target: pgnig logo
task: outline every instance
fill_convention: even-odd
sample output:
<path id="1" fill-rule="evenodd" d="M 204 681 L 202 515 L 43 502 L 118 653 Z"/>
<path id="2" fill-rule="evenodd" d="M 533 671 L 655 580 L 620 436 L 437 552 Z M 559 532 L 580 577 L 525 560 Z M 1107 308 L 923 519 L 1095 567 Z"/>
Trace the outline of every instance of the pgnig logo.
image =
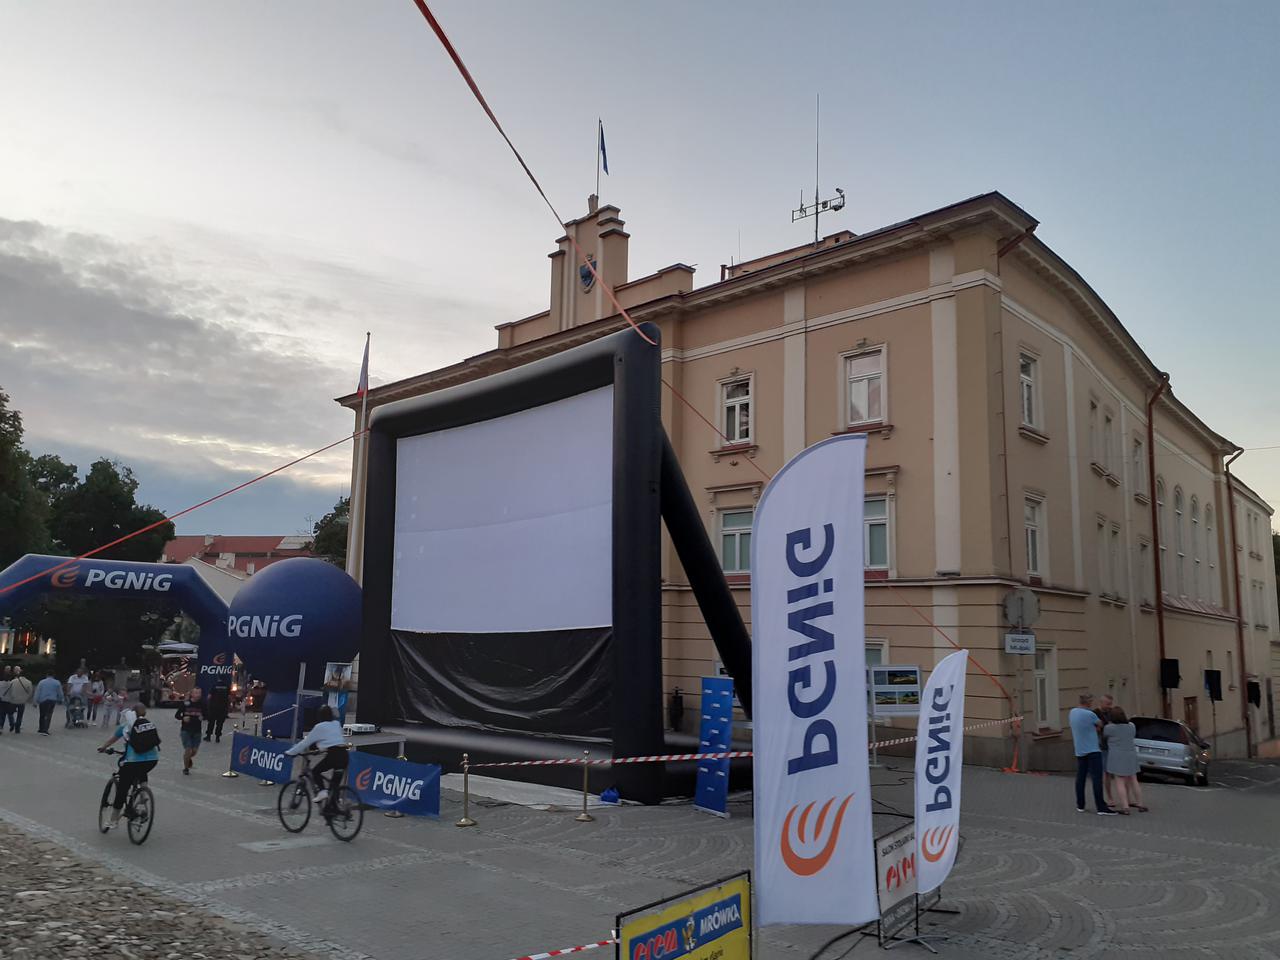
<path id="1" fill-rule="evenodd" d="M 80 568 L 76 564 L 54 572 L 50 578 L 51 586 L 61 589 L 69 588 L 75 585 Z"/>
<path id="2" fill-rule="evenodd" d="M 822 806 L 810 831 L 809 822 L 817 801 L 813 801 L 802 809 L 795 833 L 796 843 L 803 848 L 817 848 L 816 852 L 806 856 L 796 850 L 792 840 L 793 833 L 792 829 L 793 819 L 801 804 L 796 804 L 788 812 L 784 821 L 780 841 L 780 849 L 784 862 L 790 871 L 799 876 L 811 876 L 822 870 L 832 858 L 838 843 L 842 821 L 853 794 L 848 794 L 840 804 L 827 830 L 828 815 L 836 798 L 831 798 Z"/>
<path id="3" fill-rule="evenodd" d="M 355 775 L 354 780 L 355 787 L 359 791 L 367 791 L 370 787 L 374 770 L 370 767 L 361 771 Z"/>
<path id="4" fill-rule="evenodd" d="M 243 765 L 248 765 L 250 761 L 250 755 L 252 750 L 252 746 L 245 746 L 239 753 L 239 763 Z"/>
<path id="5" fill-rule="evenodd" d="M 930 862 L 937 862 L 944 856 L 954 835 L 955 825 L 949 825 L 945 827 L 935 827 L 925 830 L 921 836 L 920 850 L 924 858 Z"/>

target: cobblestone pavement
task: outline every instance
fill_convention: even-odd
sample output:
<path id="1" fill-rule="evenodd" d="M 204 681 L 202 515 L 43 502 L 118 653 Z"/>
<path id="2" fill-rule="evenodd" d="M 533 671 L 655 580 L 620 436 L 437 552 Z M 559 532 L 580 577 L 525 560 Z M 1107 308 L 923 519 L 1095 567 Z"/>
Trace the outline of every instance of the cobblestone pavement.
<path id="1" fill-rule="evenodd" d="M 307 957 L 303 953 L 263 942 L 211 913 L 171 899 L 131 881 L 119 879 L 101 865 L 72 854 L 64 847 L 0 823 L 0 874 L 5 885 L 4 904 L 0 908 L 0 957 L 22 960 L 42 958 L 123 958 L 129 960 L 270 960 Z"/>
<path id="2" fill-rule="evenodd" d="M 313 825 L 297 838 L 284 833 L 274 815 L 275 791 L 246 778 L 223 779 L 231 739 L 202 750 L 194 776 L 182 777 L 171 749 L 151 779 L 159 810 L 155 829 L 144 847 L 132 847 L 121 832 L 102 835 L 95 830 L 96 801 L 111 766 L 93 751 L 99 732 L 55 730 L 54 737 L 0 737 L 0 821 L 105 868 L 113 880 L 147 887 L 199 916 L 218 916 L 260 944 L 304 944 L 317 954 L 345 960 L 498 960 L 607 937 L 618 912 L 751 866 L 750 797 L 735 797 L 728 821 L 698 813 L 687 804 L 596 809 L 597 823 L 576 823 L 573 810 L 538 810 L 480 800 L 472 804 L 478 828 L 456 829 L 461 797 L 446 792 L 440 820 L 390 820 L 371 811 L 356 842 L 342 845 Z M 929 916 L 927 931 L 948 936 L 936 944 L 942 956 L 963 960 L 1017 958 L 1276 958 L 1280 951 L 1280 765 L 1218 763 L 1213 788 L 1148 783 L 1149 814 L 1110 818 L 1076 814 L 1068 778 L 1009 775 L 979 768 L 965 768 L 962 854 L 942 900 L 947 912 Z M 806 960 L 839 929 L 823 927 L 764 928 L 756 938 L 757 956 L 769 960 Z M 911 802 L 909 770 L 875 769 L 878 832 L 890 829 Z M 822 955 L 832 960 L 856 942 L 850 938 Z M 0 923 L 6 922 L 14 901 L 0 897 Z M 903 946 L 900 956 L 925 956 L 920 947 Z M 877 949 L 865 942 L 853 957 Z"/>

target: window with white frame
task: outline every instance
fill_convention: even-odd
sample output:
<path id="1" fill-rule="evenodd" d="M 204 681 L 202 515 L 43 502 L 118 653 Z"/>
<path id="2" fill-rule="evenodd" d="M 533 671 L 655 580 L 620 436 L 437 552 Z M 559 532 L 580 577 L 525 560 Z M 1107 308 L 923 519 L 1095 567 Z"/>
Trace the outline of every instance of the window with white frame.
<path id="1" fill-rule="evenodd" d="M 1037 391 L 1038 362 L 1035 358 L 1024 353 L 1019 356 L 1019 370 L 1022 424 L 1035 428 L 1040 426 Z"/>
<path id="2" fill-rule="evenodd" d="M 1093 463 L 1101 465 L 1102 460 L 1100 449 L 1099 420 L 1099 410 L 1098 403 L 1091 399 L 1089 403 L 1089 442 L 1090 456 Z"/>
<path id="3" fill-rule="evenodd" d="M 1104 596 L 1113 594 L 1109 564 L 1109 560 L 1107 536 L 1107 526 L 1105 520 L 1099 516 L 1096 525 L 1095 547 L 1097 568 L 1097 592 Z"/>
<path id="4" fill-rule="evenodd" d="M 1220 584 L 1217 559 L 1218 555 L 1217 537 L 1214 524 L 1214 513 L 1211 506 L 1206 506 L 1204 511 L 1205 533 L 1207 544 L 1208 574 L 1208 596 L 1211 603 L 1217 605 L 1221 603 L 1220 590 Z"/>
<path id="5" fill-rule="evenodd" d="M 865 641 L 865 660 L 868 667 L 880 666 L 888 662 L 888 640 L 868 638 Z"/>
<path id="6" fill-rule="evenodd" d="M 1112 523 L 1109 532 L 1109 564 L 1112 592 L 1114 596 L 1121 598 L 1126 595 L 1124 570 L 1121 561 L 1121 534 L 1119 525 Z"/>
<path id="7" fill-rule="evenodd" d="M 1157 521 L 1161 569 L 1163 573 L 1167 573 L 1166 559 L 1169 540 L 1168 524 L 1165 503 L 1166 489 L 1162 478 L 1157 476 L 1155 491 L 1157 510 Z"/>
<path id="8" fill-rule="evenodd" d="M 1141 438 L 1134 438 L 1132 448 L 1132 466 L 1133 486 L 1135 494 L 1143 496 L 1147 495 L 1146 483 L 1147 479 L 1147 465 L 1145 461 L 1145 444 Z"/>
<path id="9" fill-rule="evenodd" d="M 720 513 L 721 541 L 721 558 L 724 571 L 729 574 L 747 574 L 750 570 L 751 530 L 754 510 L 750 509 L 728 510 Z"/>
<path id="10" fill-rule="evenodd" d="M 1202 540 L 1200 506 L 1198 499 L 1194 494 L 1191 499 L 1190 517 L 1191 521 L 1191 596 L 1200 600 L 1202 596 L 1201 589 Z"/>
<path id="11" fill-rule="evenodd" d="M 884 419 L 884 391 L 883 350 L 878 349 L 859 353 L 846 357 L 846 408 L 849 426 L 879 422 Z"/>
<path id="12" fill-rule="evenodd" d="M 1264 628 L 1268 626 L 1268 607 L 1266 585 L 1263 581 L 1255 581 L 1253 585 L 1254 589 L 1254 595 L 1252 603 L 1252 619 L 1255 626 Z"/>
<path id="13" fill-rule="evenodd" d="M 1037 729 L 1057 729 L 1059 725 L 1058 682 L 1056 648 L 1038 644 L 1034 659 L 1033 681 L 1034 687 Z"/>
<path id="14" fill-rule="evenodd" d="M 1140 540 L 1138 548 L 1139 583 L 1141 590 L 1141 602 L 1145 604 L 1152 604 L 1154 595 L 1153 571 L 1150 554 L 1150 542 Z"/>
<path id="15" fill-rule="evenodd" d="M 721 383 L 722 424 L 726 443 L 730 444 L 749 443 L 752 437 L 752 417 L 751 378 L 745 377 Z"/>
<path id="16" fill-rule="evenodd" d="M 889 527 L 888 502 L 886 497 L 869 497 L 864 500 L 864 568 L 872 570 L 888 570 L 890 565 L 889 556 L 890 535 Z"/>
<path id="17" fill-rule="evenodd" d="M 1174 493 L 1174 534 L 1176 558 L 1176 581 L 1177 595 L 1186 596 L 1186 561 L 1184 515 L 1184 500 L 1182 491 L 1180 487 L 1176 487 Z"/>
<path id="18" fill-rule="evenodd" d="M 1115 473 L 1119 470 L 1114 458 L 1115 441 L 1115 430 L 1114 419 L 1110 411 L 1105 411 L 1103 417 L 1102 454 L 1103 458 L 1102 463 L 1108 472 Z"/>
<path id="19" fill-rule="evenodd" d="M 1044 502 L 1038 498 L 1026 497 L 1024 501 L 1024 532 L 1026 564 L 1028 576 L 1042 576 L 1042 557 L 1044 540 L 1042 526 L 1044 511 Z"/>

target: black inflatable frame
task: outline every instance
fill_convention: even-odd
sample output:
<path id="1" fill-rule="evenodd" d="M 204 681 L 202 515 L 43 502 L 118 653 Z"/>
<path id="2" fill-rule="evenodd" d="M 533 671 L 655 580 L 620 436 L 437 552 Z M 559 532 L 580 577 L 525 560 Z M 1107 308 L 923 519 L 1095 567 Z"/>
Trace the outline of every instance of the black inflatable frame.
<path id="1" fill-rule="evenodd" d="M 493 419 L 611 385 L 613 389 L 612 546 L 612 743 L 607 745 L 613 757 L 661 754 L 666 746 L 663 727 L 660 521 L 664 519 L 724 664 L 736 682 L 741 702 L 750 711 L 750 639 L 661 424 L 659 330 L 649 323 L 642 327 L 653 345 L 629 329 L 540 360 L 466 384 L 378 408 L 372 415 L 368 440 L 359 719 L 405 734 L 414 753 L 455 767 L 461 751 L 470 752 L 472 761 L 580 756 L 583 743 L 527 737 L 497 737 L 463 729 L 427 730 L 417 724 L 405 727 L 396 710 L 391 612 L 398 440 Z M 602 770 L 602 779 L 622 785 L 624 795 L 652 803 L 662 796 L 661 766 L 657 776 L 636 766 Z M 578 770 L 565 767 L 534 767 L 537 778 L 566 783 L 565 773 L 580 778 Z M 593 756 L 599 756 L 600 744 L 591 744 Z"/>

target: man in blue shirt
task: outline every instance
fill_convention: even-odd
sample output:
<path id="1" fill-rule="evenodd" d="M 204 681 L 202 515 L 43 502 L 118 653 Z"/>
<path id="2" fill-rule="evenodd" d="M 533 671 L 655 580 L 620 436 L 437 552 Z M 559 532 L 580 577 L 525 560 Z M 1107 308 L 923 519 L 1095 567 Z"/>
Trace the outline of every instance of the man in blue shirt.
<path id="1" fill-rule="evenodd" d="M 135 783 L 146 781 L 147 775 L 157 764 L 159 757 L 159 738 L 153 723 L 147 717 L 147 711 L 144 705 L 138 704 L 132 711 L 126 710 L 122 713 L 121 722 L 113 735 L 97 751 L 104 752 L 119 739 L 124 738 L 126 742 L 125 756 L 119 770 L 119 778 L 112 804 L 111 826 L 117 826 L 129 791 Z M 148 742 L 143 744 L 143 728 L 147 728 L 145 738 Z"/>
<path id="2" fill-rule="evenodd" d="M 1079 706 L 1070 710 L 1069 719 L 1077 762 L 1075 788 L 1078 813 L 1086 811 L 1084 790 L 1086 777 L 1091 778 L 1096 811 L 1100 815 L 1109 816 L 1118 814 L 1106 804 L 1103 792 L 1103 773 L 1102 756 L 1099 735 L 1101 724 L 1093 709 L 1093 694 L 1083 692 L 1079 697 Z"/>
<path id="3" fill-rule="evenodd" d="M 39 712 L 39 726 L 38 733 L 45 736 L 51 735 L 49 729 L 55 705 L 64 702 L 62 685 L 51 672 L 37 684 L 34 694 L 34 700 Z"/>

